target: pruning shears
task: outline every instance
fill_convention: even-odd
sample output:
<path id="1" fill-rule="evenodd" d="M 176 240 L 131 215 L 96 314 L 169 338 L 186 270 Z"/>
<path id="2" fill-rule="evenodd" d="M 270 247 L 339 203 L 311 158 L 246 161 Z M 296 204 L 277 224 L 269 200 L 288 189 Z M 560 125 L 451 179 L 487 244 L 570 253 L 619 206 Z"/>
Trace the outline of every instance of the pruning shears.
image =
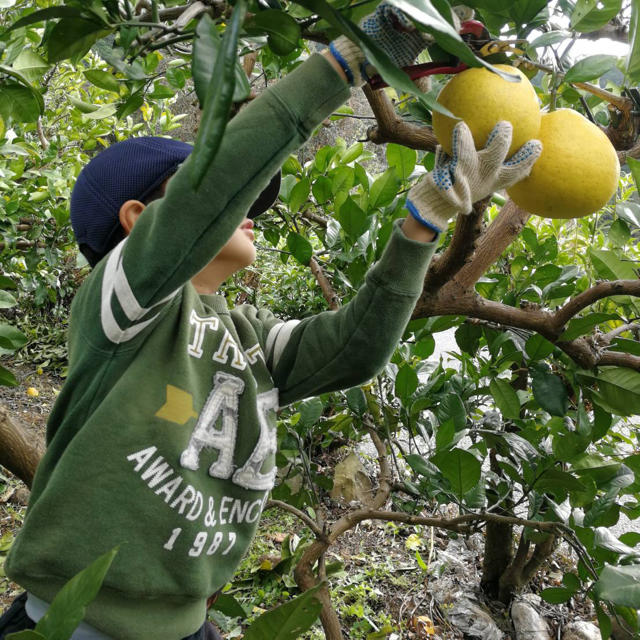
<path id="1" fill-rule="evenodd" d="M 461 23 L 459 32 L 461 37 L 470 48 L 480 57 L 485 57 L 498 53 L 511 52 L 520 54 L 524 52 L 511 43 L 497 40 L 492 40 L 488 30 L 483 23 L 476 20 L 469 20 Z M 467 69 L 468 65 L 454 59 L 448 62 L 437 61 L 403 67 L 403 71 L 414 81 L 422 77 L 438 74 L 455 74 Z M 370 78 L 369 85 L 375 90 L 389 86 L 378 73 Z"/>

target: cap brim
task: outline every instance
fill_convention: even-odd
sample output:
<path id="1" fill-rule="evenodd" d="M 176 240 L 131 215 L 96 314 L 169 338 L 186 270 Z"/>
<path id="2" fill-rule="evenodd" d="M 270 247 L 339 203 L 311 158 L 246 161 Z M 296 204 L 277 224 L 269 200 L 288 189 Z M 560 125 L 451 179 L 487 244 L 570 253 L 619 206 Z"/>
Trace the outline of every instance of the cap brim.
<path id="1" fill-rule="evenodd" d="M 261 193 L 251 207 L 247 215 L 248 218 L 255 218 L 272 207 L 278 196 L 281 182 L 281 172 L 279 171 L 271 180 L 269 184 Z"/>

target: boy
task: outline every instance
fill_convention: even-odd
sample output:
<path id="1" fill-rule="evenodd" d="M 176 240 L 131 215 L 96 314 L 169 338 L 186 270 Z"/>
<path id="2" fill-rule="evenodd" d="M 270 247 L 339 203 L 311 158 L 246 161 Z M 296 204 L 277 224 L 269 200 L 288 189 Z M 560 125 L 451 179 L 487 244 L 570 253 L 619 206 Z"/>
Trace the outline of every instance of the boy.
<path id="1" fill-rule="evenodd" d="M 315 55 L 239 113 L 229 124 L 224 141 L 199 191 L 191 187 L 189 149 L 179 143 L 157 138 L 128 140 L 101 153 L 84 168 L 72 195 L 72 221 L 79 243 L 95 267 L 73 302 L 69 346 L 69 377 L 49 419 L 48 448 L 34 482 L 28 515 L 6 563 L 7 574 L 28 590 L 28 603 L 14 603 L 13 614 L 0 625 L 0 635 L 33 625 L 66 581 L 100 555 L 118 545 L 119 550 L 99 594 L 74 638 L 167 639 L 216 637 L 205 624 L 207 597 L 228 583 L 251 540 L 275 476 L 275 409 L 299 399 L 365 382 L 384 366 L 403 332 L 421 288 L 437 235 L 457 212 L 468 213 L 473 202 L 526 176 L 540 152 L 539 142 L 529 142 L 508 162 L 504 162 L 512 132 L 507 122 L 496 127 L 485 150 L 476 153 L 468 128 L 456 126 L 452 159 L 438 152 L 436 169 L 411 190 L 407 206 L 411 215 L 396 225 L 383 255 L 354 299 L 342 309 L 299 321 L 281 322 L 267 311 L 245 306 L 229 311 L 217 288 L 233 273 L 251 263 L 255 256 L 251 216 L 267 208 L 275 193 L 279 166 L 349 94 L 349 85 L 363 84 L 364 55 L 351 43 L 341 37 L 322 55 Z M 370 29 L 401 65 L 412 61 L 426 44 L 401 15 L 383 4 L 368 21 Z"/>

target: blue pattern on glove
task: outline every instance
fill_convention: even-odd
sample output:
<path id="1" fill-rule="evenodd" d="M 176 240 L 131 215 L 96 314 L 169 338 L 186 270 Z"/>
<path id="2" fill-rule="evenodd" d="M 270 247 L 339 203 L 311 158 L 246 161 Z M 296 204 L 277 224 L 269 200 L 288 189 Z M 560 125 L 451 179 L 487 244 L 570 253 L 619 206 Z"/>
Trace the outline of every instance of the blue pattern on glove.
<path id="1" fill-rule="evenodd" d="M 362 23 L 361 28 L 393 61 L 399 67 L 411 65 L 419 54 L 432 42 L 431 38 L 417 29 L 402 11 L 386 3 L 382 3 L 377 7 L 376 11 L 365 19 Z"/>

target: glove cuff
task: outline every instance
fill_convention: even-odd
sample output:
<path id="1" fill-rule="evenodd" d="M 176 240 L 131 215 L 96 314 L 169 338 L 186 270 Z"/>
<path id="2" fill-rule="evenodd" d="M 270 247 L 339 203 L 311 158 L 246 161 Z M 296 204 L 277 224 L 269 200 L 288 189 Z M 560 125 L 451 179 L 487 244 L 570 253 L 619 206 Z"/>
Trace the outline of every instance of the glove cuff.
<path id="1" fill-rule="evenodd" d="M 341 36 L 330 43 L 330 51 L 342 68 L 350 85 L 359 87 L 365 84 L 366 78 L 363 74 L 363 70 L 365 62 L 365 56 L 362 50 L 353 42 L 345 36 Z"/>
<path id="2" fill-rule="evenodd" d="M 457 215 L 458 211 L 452 204 L 442 197 L 437 187 L 429 181 L 433 178 L 429 175 L 416 185 L 410 189 L 406 203 L 406 207 L 415 219 L 434 231 L 441 232 L 447 228 L 449 220 Z"/>

